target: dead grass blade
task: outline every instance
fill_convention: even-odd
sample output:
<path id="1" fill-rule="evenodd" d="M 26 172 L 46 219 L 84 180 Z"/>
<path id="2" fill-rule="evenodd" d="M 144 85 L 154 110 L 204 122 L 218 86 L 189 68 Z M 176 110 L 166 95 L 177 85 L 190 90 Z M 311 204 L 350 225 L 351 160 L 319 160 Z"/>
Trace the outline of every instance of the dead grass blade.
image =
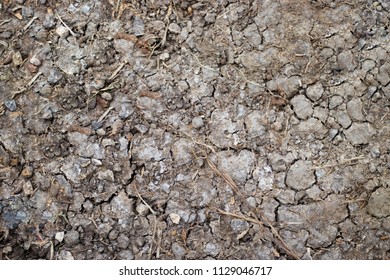
<path id="1" fill-rule="evenodd" d="M 270 228 L 272 233 L 276 238 L 276 240 L 280 243 L 283 250 L 290 256 L 295 259 L 299 260 L 301 258 L 291 249 L 290 249 L 283 239 L 272 225 L 270 221 L 265 217 L 262 214 L 261 216 L 265 223 L 256 218 L 256 219 L 224 211 L 220 209 L 216 208 L 211 208 L 213 209 L 221 214 L 233 217 L 247 221 L 261 226 L 266 226 Z"/>

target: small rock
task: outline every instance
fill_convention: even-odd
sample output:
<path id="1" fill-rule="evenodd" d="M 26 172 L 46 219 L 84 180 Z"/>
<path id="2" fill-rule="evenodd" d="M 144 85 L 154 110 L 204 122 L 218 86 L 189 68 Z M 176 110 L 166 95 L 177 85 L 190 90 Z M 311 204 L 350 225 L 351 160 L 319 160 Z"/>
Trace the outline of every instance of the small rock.
<path id="1" fill-rule="evenodd" d="M 240 219 L 232 219 L 230 223 L 230 225 L 233 231 L 237 232 L 241 232 L 249 228 L 249 225 L 247 221 Z"/>
<path id="2" fill-rule="evenodd" d="M 194 117 L 192 121 L 192 124 L 193 128 L 197 129 L 201 128 L 204 124 L 203 118 L 200 116 L 196 117 Z"/>
<path id="3" fill-rule="evenodd" d="M 58 259 L 61 260 L 74 260 L 74 258 L 71 252 L 64 250 L 62 250 L 59 255 Z"/>
<path id="4" fill-rule="evenodd" d="M 165 61 L 169 59 L 170 57 L 169 53 L 166 52 L 162 53 L 159 57 L 159 58 L 161 61 Z"/>
<path id="5" fill-rule="evenodd" d="M 343 99 L 341 96 L 339 96 L 335 95 L 337 96 L 332 96 L 329 102 L 329 109 L 334 109 L 343 103 L 344 100 Z"/>
<path id="6" fill-rule="evenodd" d="M 140 17 L 136 16 L 134 17 L 133 26 L 133 31 L 136 36 L 140 36 L 144 34 L 145 33 L 144 30 L 145 28 L 144 23 Z"/>
<path id="7" fill-rule="evenodd" d="M 64 235 L 64 240 L 67 245 L 71 247 L 77 244 L 78 244 L 79 240 L 79 235 L 78 231 L 72 230 L 68 232 Z"/>
<path id="8" fill-rule="evenodd" d="M 96 132 L 99 136 L 103 136 L 106 135 L 106 131 L 102 128 L 100 128 L 96 130 Z"/>
<path id="9" fill-rule="evenodd" d="M 118 258 L 121 260 L 133 260 L 134 258 L 134 254 L 129 250 L 123 250 L 118 253 Z"/>
<path id="10" fill-rule="evenodd" d="M 30 166 L 25 166 L 22 171 L 21 174 L 24 178 L 30 178 L 33 174 L 33 168 Z"/>
<path id="11" fill-rule="evenodd" d="M 179 25 L 175 23 L 171 23 L 168 28 L 170 32 L 171 31 L 173 33 L 179 34 L 181 31 L 181 29 Z"/>
<path id="12" fill-rule="evenodd" d="M 12 57 L 13 65 L 16 67 L 20 66 L 23 62 L 23 59 L 21 53 L 18 51 L 17 51 L 13 53 Z"/>
<path id="13" fill-rule="evenodd" d="M 308 98 L 314 102 L 320 99 L 322 96 L 324 92 L 324 91 L 323 87 L 321 83 L 315 83 L 317 84 L 308 87 L 306 91 L 306 94 Z"/>
<path id="14" fill-rule="evenodd" d="M 55 235 L 55 240 L 59 241 L 57 242 L 62 242 L 64 239 L 64 235 L 66 234 L 62 231 L 63 232 L 57 232 Z"/>
<path id="15" fill-rule="evenodd" d="M 4 102 L 5 107 L 10 111 L 12 112 L 16 111 L 16 107 L 17 108 L 15 100 L 8 100 Z"/>
<path id="16" fill-rule="evenodd" d="M 337 56 L 338 67 L 340 70 L 344 70 L 351 71 L 356 67 L 356 65 L 353 54 L 351 51 L 344 51 Z"/>
<path id="17" fill-rule="evenodd" d="M 379 82 L 380 82 L 382 86 L 385 86 L 390 83 L 390 63 L 387 63 L 383 65 L 379 68 L 379 73 L 377 74 L 377 78 Z"/>
<path id="18" fill-rule="evenodd" d="M 49 73 L 49 75 L 47 79 L 48 83 L 52 84 L 53 85 L 57 84 L 62 78 L 63 76 L 61 72 L 56 69 L 51 69 Z"/>
<path id="19" fill-rule="evenodd" d="M 145 204 L 141 203 L 137 205 L 136 208 L 137 213 L 142 216 L 146 216 L 149 212 L 149 206 L 148 208 Z"/>
<path id="20" fill-rule="evenodd" d="M 171 220 L 174 224 L 179 224 L 180 220 L 180 216 L 179 215 L 174 213 L 170 213 L 169 216 Z"/>
<path id="21" fill-rule="evenodd" d="M 312 166 L 312 163 L 308 161 L 299 160 L 293 164 L 289 170 L 287 174 L 286 181 L 287 186 L 291 187 L 292 189 L 299 190 L 304 190 L 309 188 L 315 183 L 315 179 L 314 170 L 311 170 Z"/>
<path id="22" fill-rule="evenodd" d="M 33 194 L 34 190 L 31 182 L 29 181 L 28 181 L 24 183 L 23 186 L 23 193 L 27 196 L 29 196 Z"/>
<path id="23" fill-rule="evenodd" d="M 111 101 L 112 99 L 112 95 L 108 92 L 103 92 L 101 95 L 102 98 L 108 101 Z"/>
<path id="24" fill-rule="evenodd" d="M 369 213 L 373 216 L 377 217 L 378 218 L 382 218 L 389 217 L 390 215 L 390 203 L 389 205 L 390 197 L 390 189 L 381 187 L 376 190 L 371 196 L 368 202 L 367 208 Z"/>
<path id="25" fill-rule="evenodd" d="M 116 181 L 115 180 L 113 171 L 109 170 L 104 170 L 106 171 L 99 171 L 98 174 L 98 179 L 100 180 L 104 180 L 112 182 Z"/>
<path id="26" fill-rule="evenodd" d="M 208 242 L 203 250 L 204 254 L 205 252 L 206 254 L 214 257 L 218 255 L 220 251 L 220 250 L 216 244 L 209 242 L 209 244 Z"/>
<path id="27" fill-rule="evenodd" d="M 347 139 L 354 145 L 368 144 L 372 138 L 375 133 L 374 129 L 372 128 L 370 124 L 366 123 L 353 123 L 350 128 L 344 131 L 344 133 Z"/>
<path id="28" fill-rule="evenodd" d="M 308 98 L 307 98 L 303 95 L 297 95 L 293 97 L 290 102 L 293 106 L 294 111 L 297 116 L 301 119 L 306 119 L 313 115 L 313 108 L 312 104 Z"/>
<path id="29" fill-rule="evenodd" d="M 362 99 L 353 99 L 347 103 L 347 110 L 349 115 L 353 120 L 360 121 L 364 121 L 365 118 L 362 112 L 363 108 L 363 104 L 361 100 Z"/>
<path id="30" fill-rule="evenodd" d="M 184 256 L 186 252 L 185 248 L 180 245 L 179 243 L 175 242 L 173 243 L 171 248 L 173 253 L 175 257 L 175 259 L 180 259 Z"/>
<path id="31" fill-rule="evenodd" d="M 336 115 L 335 115 L 339 124 L 344 128 L 348 128 L 351 124 L 352 122 L 348 115 L 346 111 L 342 110 L 338 110 L 340 111 L 337 111 Z"/>
<path id="32" fill-rule="evenodd" d="M 193 146 L 193 142 L 185 138 L 180 138 L 179 140 L 174 143 L 171 150 L 172 150 L 173 157 L 176 163 L 180 165 L 190 163 L 193 157 L 191 153 L 191 151 Z"/>
<path id="33" fill-rule="evenodd" d="M 127 249 L 127 247 L 128 247 L 130 243 L 130 238 L 123 234 L 120 234 L 117 239 L 118 245 L 119 248 L 123 249 Z"/>
<path id="34" fill-rule="evenodd" d="M 65 26 L 61 25 L 59 25 L 56 29 L 56 31 L 55 31 L 61 38 L 65 38 L 69 36 L 69 31 Z"/>

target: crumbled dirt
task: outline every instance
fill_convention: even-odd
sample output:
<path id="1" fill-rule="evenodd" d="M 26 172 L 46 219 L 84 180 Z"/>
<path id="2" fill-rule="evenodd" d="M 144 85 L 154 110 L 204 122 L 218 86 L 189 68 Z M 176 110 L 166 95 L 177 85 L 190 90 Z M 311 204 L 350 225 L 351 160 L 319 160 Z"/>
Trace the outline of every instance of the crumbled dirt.
<path id="1" fill-rule="evenodd" d="M 390 46 L 389 42 L 390 2 L 386 0 L 330 1 L 255 0 L 181 1 L 80 0 L 74 1 L 28 0 L 5 1 L 0 6 L 0 259 L 390 259 L 390 113 Z"/>

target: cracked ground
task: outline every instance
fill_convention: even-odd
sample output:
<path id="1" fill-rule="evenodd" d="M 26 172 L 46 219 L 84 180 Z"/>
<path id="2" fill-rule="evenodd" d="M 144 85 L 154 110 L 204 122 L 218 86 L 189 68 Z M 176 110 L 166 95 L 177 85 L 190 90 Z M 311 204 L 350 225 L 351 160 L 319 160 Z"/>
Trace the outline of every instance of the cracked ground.
<path id="1" fill-rule="evenodd" d="M 289 0 L 148 1 L 100 0 L 96 1 L 6 0 L 0 2 L 0 259 L 390 259 L 390 46 L 389 42 L 390 2 L 386 0 L 329 1 Z"/>

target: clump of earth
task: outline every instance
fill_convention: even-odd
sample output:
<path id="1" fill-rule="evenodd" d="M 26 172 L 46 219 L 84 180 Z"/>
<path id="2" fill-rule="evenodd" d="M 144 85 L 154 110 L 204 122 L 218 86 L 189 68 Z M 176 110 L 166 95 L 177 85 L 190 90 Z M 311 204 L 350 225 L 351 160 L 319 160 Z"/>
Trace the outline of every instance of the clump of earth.
<path id="1" fill-rule="evenodd" d="M 0 259 L 390 259 L 390 253 L 390 46 L 389 42 L 390 2 L 385 0 L 329 1 L 256 0 L 186 1 L 145 1 L 103 0 L 93 1 L 7 0 L 0 3 Z"/>

